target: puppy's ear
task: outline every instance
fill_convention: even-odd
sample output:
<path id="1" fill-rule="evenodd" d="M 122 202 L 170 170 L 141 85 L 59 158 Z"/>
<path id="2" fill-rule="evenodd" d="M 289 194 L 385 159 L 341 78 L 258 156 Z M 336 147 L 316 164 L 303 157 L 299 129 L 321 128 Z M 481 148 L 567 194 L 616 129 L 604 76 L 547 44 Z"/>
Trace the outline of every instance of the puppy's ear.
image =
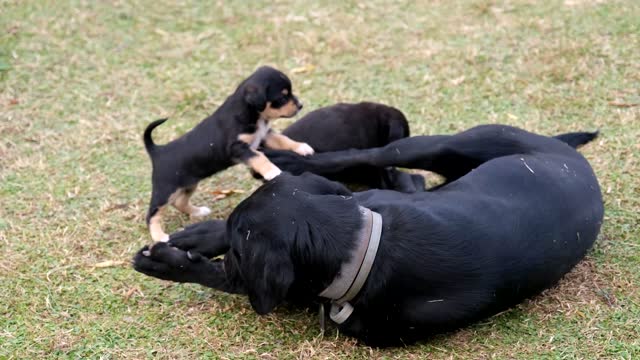
<path id="1" fill-rule="evenodd" d="M 245 102 L 255 109 L 256 111 L 261 112 L 266 108 L 267 99 L 266 98 L 266 90 L 261 86 L 249 83 L 245 86 L 244 91 L 244 98 Z"/>
<path id="2" fill-rule="evenodd" d="M 249 261 L 243 262 L 245 279 L 247 289 L 250 302 L 253 308 L 258 314 L 263 315 L 270 313 L 278 305 L 284 301 L 290 286 L 294 280 L 294 269 L 289 253 L 283 248 L 279 249 L 273 249 L 266 252 L 254 253 Z"/>

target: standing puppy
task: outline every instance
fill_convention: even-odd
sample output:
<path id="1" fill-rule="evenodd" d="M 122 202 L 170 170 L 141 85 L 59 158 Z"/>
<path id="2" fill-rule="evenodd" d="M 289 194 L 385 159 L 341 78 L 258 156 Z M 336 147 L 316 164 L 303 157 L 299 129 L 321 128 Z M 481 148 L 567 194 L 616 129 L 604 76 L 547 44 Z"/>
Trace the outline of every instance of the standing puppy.
<path id="1" fill-rule="evenodd" d="M 291 82 L 285 74 L 273 68 L 264 66 L 260 68 L 238 86 L 235 92 L 211 115 L 181 137 L 164 145 L 155 145 L 152 139 L 152 131 L 167 119 L 158 120 L 150 124 L 144 132 L 144 143 L 152 163 L 152 194 L 146 221 L 154 241 L 168 241 L 168 236 L 162 228 L 162 215 L 169 204 L 186 214 L 193 216 L 207 216 L 211 210 L 206 207 L 196 207 L 189 203 L 199 181 L 242 161 L 269 181 L 281 173 L 280 169 L 274 165 L 260 152 L 255 149 L 263 141 L 267 148 L 287 150 L 291 150 L 301 155 L 311 155 L 315 151 L 307 144 L 294 141 L 270 129 L 269 121 L 277 118 L 295 116 L 302 106 L 292 92 Z"/>

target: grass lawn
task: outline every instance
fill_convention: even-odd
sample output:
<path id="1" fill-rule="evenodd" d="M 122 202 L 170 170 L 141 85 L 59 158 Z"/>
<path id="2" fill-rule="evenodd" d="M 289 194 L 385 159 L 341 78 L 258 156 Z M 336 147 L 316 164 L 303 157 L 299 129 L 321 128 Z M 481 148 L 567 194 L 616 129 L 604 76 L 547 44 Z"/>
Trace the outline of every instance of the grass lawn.
<path id="1" fill-rule="evenodd" d="M 0 359 L 85 358 L 200 358 L 468 358 L 640 358 L 640 290 L 640 2 L 634 0 L 492 1 L 314 1 L 304 2 L 264 1 L 119 1 L 0 0 L 0 321 Z M 257 317 L 245 298 L 220 293 L 198 286 L 166 283 L 134 272 L 128 262 L 135 251 L 150 240 L 143 220 L 150 192 L 150 165 L 140 137 L 147 123 L 166 115 L 172 119 L 155 132 L 159 144 L 184 133 L 216 108 L 241 80 L 262 64 L 272 64 L 289 74 L 306 110 L 342 101 L 374 100 L 403 109 L 415 134 L 453 133 L 482 123 L 505 123 L 545 134 L 600 129 L 603 136 L 582 150 L 598 174 L 607 206 L 601 237 L 587 258 L 555 288 L 515 308 L 463 330 L 408 347 L 382 350 L 362 346 L 332 330 L 320 338 L 316 314 L 281 308 L 269 316 Z M 249 192 L 260 186 L 241 165 L 203 181 L 194 202 L 213 206 L 212 218 L 224 218 L 247 193 L 213 202 L 215 189 L 242 189 Z M 191 221 L 172 210 L 167 217 L 167 230 L 175 230 Z"/>

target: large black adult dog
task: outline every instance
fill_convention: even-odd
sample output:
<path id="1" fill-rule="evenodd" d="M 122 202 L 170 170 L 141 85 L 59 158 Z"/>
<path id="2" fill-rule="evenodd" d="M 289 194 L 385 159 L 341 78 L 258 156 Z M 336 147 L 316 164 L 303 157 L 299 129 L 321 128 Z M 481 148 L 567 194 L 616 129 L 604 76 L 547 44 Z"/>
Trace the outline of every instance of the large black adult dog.
<path id="1" fill-rule="evenodd" d="M 321 108 L 310 112 L 283 130 L 282 134 L 296 141 L 309 144 L 317 152 L 331 152 L 352 149 L 365 149 L 385 146 L 391 142 L 410 136 L 409 125 L 403 113 L 396 108 L 377 103 L 367 102 L 341 103 Z M 339 181 L 349 185 L 363 185 L 369 188 L 387 189 L 405 192 L 425 191 L 425 185 L 424 179 L 421 175 L 404 173 L 392 167 L 382 168 L 371 166 L 360 166 L 347 169 L 327 176 L 332 180 Z M 266 150 L 266 155 L 279 150 Z"/>
<path id="2" fill-rule="evenodd" d="M 214 113 L 205 119 L 190 131 L 179 138 L 164 145 L 155 145 L 152 139 L 152 131 L 167 119 L 152 122 L 146 129 L 143 137 L 146 150 L 152 162 L 152 194 L 146 219 L 153 241 L 165 241 L 169 239 L 162 228 L 162 215 L 168 205 L 172 205 L 182 212 L 194 216 L 207 216 L 211 211 L 206 207 L 196 207 L 189 202 L 200 181 L 239 162 L 245 163 L 266 179 L 271 179 L 282 172 L 255 148 L 262 142 L 270 148 L 294 151 L 301 155 L 313 154 L 313 149 L 307 144 L 294 141 L 270 129 L 269 122 L 275 118 L 295 116 L 302 106 L 292 91 L 291 82 L 285 74 L 273 68 L 265 66 L 258 69 L 240 84 L 237 88 Z"/>
<path id="3" fill-rule="evenodd" d="M 366 208 L 382 216 L 382 233 L 368 278 L 350 301 L 353 311 L 337 328 L 372 345 L 382 346 L 409 342 L 434 333 L 448 331 L 500 312 L 552 286 L 583 258 L 597 237 L 603 218 L 603 205 L 598 182 L 589 164 L 573 147 L 590 141 L 596 134 L 576 133 L 550 138 L 507 126 L 487 125 L 449 136 L 420 136 L 399 140 L 382 148 L 319 154 L 304 160 L 306 167 L 322 170 L 363 165 L 420 168 L 444 175 L 449 181 L 435 190 L 410 194 L 381 190 L 352 193 L 339 184 L 311 174 L 296 176 L 284 174 L 265 184 L 235 208 L 225 225 L 223 221 L 201 223 L 171 237 L 170 243 L 152 247 L 149 256 L 143 256 L 146 246 L 134 258 L 134 269 L 152 276 L 173 281 L 197 283 L 227 292 L 248 294 L 252 307 L 260 314 L 268 313 L 285 300 L 307 303 L 330 300 L 319 297 L 348 271 L 347 265 L 362 258 L 362 243 L 375 240 Z M 226 252 L 223 261 L 206 259 Z"/>

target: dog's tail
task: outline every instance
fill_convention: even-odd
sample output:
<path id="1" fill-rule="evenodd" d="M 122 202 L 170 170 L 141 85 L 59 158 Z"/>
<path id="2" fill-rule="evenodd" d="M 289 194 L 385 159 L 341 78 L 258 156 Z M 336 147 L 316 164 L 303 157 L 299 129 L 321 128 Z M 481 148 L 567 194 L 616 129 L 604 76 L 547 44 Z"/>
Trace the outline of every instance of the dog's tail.
<path id="1" fill-rule="evenodd" d="M 151 154 L 152 152 L 157 146 L 153 141 L 152 137 L 152 133 L 155 128 L 163 123 L 169 119 L 165 118 L 164 119 L 160 119 L 153 122 L 148 125 L 144 132 L 143 138 L 145 147 L 148 154 Z"/>
<path id="2" fill-rule="evenodd" d="M 566 143 L 570 146 L 574 148 L 579 148 L 577 147 L 587 144 L 599 136 L 599 130 L 594 132 L 576 132 L 561 134 L 554 136 L 554 138 Z"/>

